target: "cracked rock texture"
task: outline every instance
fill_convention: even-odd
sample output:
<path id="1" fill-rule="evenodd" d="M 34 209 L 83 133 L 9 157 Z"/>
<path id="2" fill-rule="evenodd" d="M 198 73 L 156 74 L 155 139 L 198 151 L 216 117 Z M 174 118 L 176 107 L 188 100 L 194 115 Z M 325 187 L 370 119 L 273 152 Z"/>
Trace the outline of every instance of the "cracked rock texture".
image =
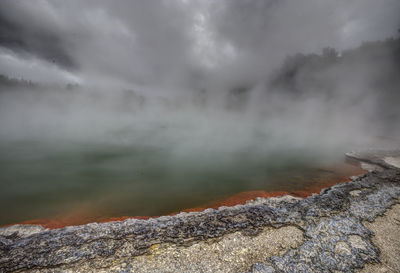
<path id="1" fill-rule="evenodd" d="M 60 229 L 49 230 L 36 226 L 13 226 L 0 229 L 0 272 L 205 272 L 353 272 L 366 266 L 363 271 L 377 266 L 385 272 L 398 272 L 395 261 L 398 253 L 398 227 L 379 225 L 380 216 L 389 217 L 394 209 L 392 224 L 397 226 L 398 208 L 400 189 L 400 171 L 393 162 L 398 162 L 399 152 L 368 151 L 363 153 L 350 153 L 349 157 L 380 167 L 347 183 L 340 184 L 305 199 L 300 199 L 291 197 L 260 199 L 233 207 L 222 207 L 216 210 L 210 209 L 200 212 L 185 213 L 146 220 L 129 219 L 124 221 L 68 227 Z M 389 235 L 392 245 L 385 244 Z M 382 216 L 392 205 L 386 216 Z"/>

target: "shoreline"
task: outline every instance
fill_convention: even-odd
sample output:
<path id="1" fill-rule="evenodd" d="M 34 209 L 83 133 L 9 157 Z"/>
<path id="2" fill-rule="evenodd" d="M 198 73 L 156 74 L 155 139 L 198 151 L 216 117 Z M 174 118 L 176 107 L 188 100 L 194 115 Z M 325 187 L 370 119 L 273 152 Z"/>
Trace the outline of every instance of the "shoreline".
<path id="1" fill-rule="evenodd" d="M 379 245 L 374 243 L 374 234 L 365 223 L 372 223 L 399 202 L 400 190 L 400 169 L 384 160 L 387 157 L 400 158 L 400 151 L 387 153 L 376 151 L 361 154 L 353 153 L 347 156 L 381 166 L 382 170 L 369 172 L 358 177 L 353 177 L 351 182 L 338 184 L 304 199 L 288 196 L 256 199 L 245 204 L 196 212 L 182 213 L 145 220 L 129 219 L 122 221 L 82 225 L 50 230 L 39 226 L 30 226 L 18 225 L 0 229 L 0 272 L 22 271 L 29 272 L 142 272 L 280 272 L 353 272 L 358 269 L 362 269 L 366 264 L 377 264 L 381 262 Z"/>

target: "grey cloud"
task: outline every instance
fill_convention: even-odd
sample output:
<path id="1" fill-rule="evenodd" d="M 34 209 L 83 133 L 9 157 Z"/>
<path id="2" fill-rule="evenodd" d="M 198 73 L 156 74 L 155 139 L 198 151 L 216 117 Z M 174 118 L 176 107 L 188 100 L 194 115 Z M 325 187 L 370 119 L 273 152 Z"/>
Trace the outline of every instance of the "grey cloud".
<path id="1" fill-rule="evenodd" d="M 195 86 L 242 81 L 252 82 L 265 78 L 271 70 L 277 67 L 288 54 L 319 52 L 323 47 L 330 46 L 342 49 L 359 45 L 364 40 L 381 39 L 395 34 L 400 24 L 399 18 L 400 2 L 395 0 L 351 0 L 326 1 L 316 0 L 223 0 L 219 1 L 203 0 L 135 1 L 49 0 L 35 1 L 5 0 L 0 2 L 0 45 L 16 52 L 31 54 L 48 61 L 53 61 L 90 82 L 97 81 L 135 83 L 180 86 Z"/>
<path id="2" fill-rule="evenodd" d="M 26 56 L 33 55 L 58 65 L 67 69 L 75 69 L 77 64 L 69 52 L 66 45 L 63 40 L 62 34 L 58 29 L 51 25 L 51 21 L 47 20 L 43 17 L 41 13 L 35 13 L 23 7 L 22 1 L 8 1 L 6 0 L 1 2 L 0 7 L 0 46 L 11 49 L 16 52 Z"/>

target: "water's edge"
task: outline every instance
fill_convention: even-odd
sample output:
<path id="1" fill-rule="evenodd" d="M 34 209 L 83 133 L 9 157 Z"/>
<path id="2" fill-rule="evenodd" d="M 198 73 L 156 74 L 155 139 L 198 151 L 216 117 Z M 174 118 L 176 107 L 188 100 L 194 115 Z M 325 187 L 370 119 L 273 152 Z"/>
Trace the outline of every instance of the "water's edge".
<path id="1" fill-rule="evenodd" d="M 381 167 L 380 169 L 355 178 L 350 182 L 339 184 L 304 199 L 287 196 L 279 198 L 262 198 L 240 205 L 196 212 L 183 213 L 144 220 L 134 219 L 104 223 L 94 223 L 51 230 L 38 226 L 16 225 L 0 229 L 0 272 L 8 272 L 35 269 L 45 272 L 56 270 L 85 271 L 89 268 L 94 271 L 102 269 L 110 272 L 116 261 L 124 265 L 119 272 L 130 272 L 129 261 L 133 257 L 149 253 L 154 244 L 171 243 L 178 246 L 188 246 L 201 241 L 220 238 L 237 231 L 249 236 L 256 236 L 266 227 L 280 228 L 286 226 L 293 226 L 304 232 L 304 241 L 299 247 L 289 250 L 283 255 L 270 257 L 263 263 L 254 265 L 251 270 L 255 272 L 320 272 L 332 270 L 350 272 L 357 268 L 362 268 L 366 263 L 379 262 L 379 249 L 371 242 L 372 232 L 363 225 L 363 221 L 372 221 L 397 202 L 400 194 L 400 169 L 386 162 L 384 158 L 400 156 L 400 151 L 370 151 L 362 153 L 351 153 L 346 156 Z M 338 242 L 346 242 L 355 237 L 362 242 L 363 248 L 349 245 L 350 251 L 346 253 L 336 251 Z M 319 257 L 312 258 L 315 253 L 319 253 Z"/>

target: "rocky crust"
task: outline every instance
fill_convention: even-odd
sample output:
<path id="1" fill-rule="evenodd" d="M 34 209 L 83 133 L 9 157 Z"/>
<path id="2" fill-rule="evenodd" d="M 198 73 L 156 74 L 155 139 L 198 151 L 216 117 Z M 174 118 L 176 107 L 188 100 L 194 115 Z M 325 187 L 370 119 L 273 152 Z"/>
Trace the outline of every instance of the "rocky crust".
<path id="1" fill-rule="evenodd" d="M 121 272 L 134 272 L 133 267 L 137 257 L 154 253 L 155 246 L 168 244 L 177 247 L 189 247 L 204 241 L 211 242 L 222 241 L 231 234 L 239 232 L 244 236 L 256 236 L 262 234 L 267 229 L 294 228 L 304 233 L 299 244 L 287 248 L 284 253 L 278 252 L 255 264 L 250 264 L 244 271 L 257 272 L 352 272 L 368 263 L 377 263 L 381 261 L 379 248 L 372 242 L 373 232 L 364 225 L 365 221 L 372 222 L 394 204 L 398 203 L 400 192 L 400 169 L 384 160 L 388 157 L 396 159 L 400 156 L 400 152 L 370 151 L 366 153 L 350 153 L 348 157 L 382 167 L 380 171 L 372 171 L 349 182 L 337 185 L 305 199 L 300 199 L 291 197 L 259 199 L 233 207 L 222 207 L 216 210 L 208 209 L 202 212 L 181 213 L 177 215 L 145 220 L 130 219 L 118 222 L 96 223 L 50 230 L 35 226 L 13 226 L 0 229 L 0 272 L 28 271 L 35 272 L 84 272 L 88 271 Z M 156 272 L 180 272 L 174 269 L 170 263 Z M 196 251 L 184 261 L 187 266 L 196 259 Z M 187 267 L 182 272 L 198 271 Z M 152 272 L 144 267 L 142 272 Z M 238 272 L 233 269 L 223 272 Z M 209 271 L 205 268 L 202 272 Z"/>
<path id="2" fill-rule="evenodd" d="M 365 273 L 377 273 L 381 272 L 392 273 L 400 272 L 400 204 L 396 204 L 382 216 L 378 217 L 373 223 L 367 222 L 365 224 L 367 228 L 374 232 L 375 235 L 372 239 L 373 244 L 379 248 L 381 252 L 380 255 L 381 263 L 375 264 L 369 264 L 360 272 Z"/>

